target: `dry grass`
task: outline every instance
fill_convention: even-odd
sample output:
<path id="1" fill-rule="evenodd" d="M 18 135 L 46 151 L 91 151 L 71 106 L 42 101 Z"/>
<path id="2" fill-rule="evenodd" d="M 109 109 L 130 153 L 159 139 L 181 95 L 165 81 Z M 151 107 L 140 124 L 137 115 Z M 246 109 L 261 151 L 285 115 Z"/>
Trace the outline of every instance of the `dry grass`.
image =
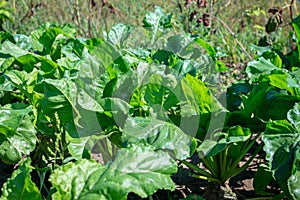
<path id="1" fill-rule="evenodd" d="M 286 7 L 283 12 L 284 27 L 276 33 L 279 46 L 286 47 L 291 46 L 286 39 L 290 30 L 290 15 L 288 7 L 290 0 L 271 0 L 273 1 L 263 0 L 250 1 L 244 0 L 207 0 L 207 8 L 198 8 L 195 4 L 187 7 L 185 5 L 186 0 L 134 0 L 130 1 L 110 0 L 50 0 L 46 1 L 36 0 L 10 0 L 7 5 L 14 11 L 15 24 L 7 23 L 5 27 L 9 32 L 28 34 L 39 26 L 47 21 L 51 23 L 60 24 L 68 23 L 74 25 L 78 30 L 78 36 L 85 37 L 102 37 L 104 32 L 109 30 L 114 24 L 123 23 L 131 25 L 141 25 L 143 18 L 147 12 L 153 11 L 155 5 L 161 6 L 166 13 L 173 13 L 174 31 L 188 31 L 194 34 L 197 34 L 209 41 L 224 51 L 231 60 L 241 62 L 247 60 L 247 56 L 242 50 L 234 38 L 222 24 L 216 20 L 211 20 L 211 27 L 209 28 L 203 26 L 197 27 L 197 18 L 201 17 L 203 13 L 207 12 L 221 19 L 235 33 L 235 37 L 245 46 L 248 52 L 251 43 L 257 43 L 258 39 L 266 34 L 264 28 L 270 14 L 266 12 L 273 7 Z M 293 14 L 295 17 L 298 13 L 298 6 L 299 2 L 295 0 L 293 8 Z M 196 18 L 190 23 L 188 19 L 192 11 L 197 11 Z M 286 52 L 290 49 L 280 49 Z"/>

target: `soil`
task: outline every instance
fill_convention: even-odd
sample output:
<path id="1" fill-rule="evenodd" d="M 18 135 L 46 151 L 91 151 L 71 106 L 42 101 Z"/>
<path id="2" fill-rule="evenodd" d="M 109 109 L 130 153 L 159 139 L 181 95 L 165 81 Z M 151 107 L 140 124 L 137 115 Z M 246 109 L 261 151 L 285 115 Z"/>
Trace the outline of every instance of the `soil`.
<path id="1" fill-rule="evenodd" d="M 11 175 L 14 170 L 14 165 L 8 165 L 4 163 L 0 160 L 0 188 L 2 188 L 4 183 L 6 182 L 9 177 L 11 177 Z M 0 190 L 0 197 L 2 194 L 2 190 Z"/>

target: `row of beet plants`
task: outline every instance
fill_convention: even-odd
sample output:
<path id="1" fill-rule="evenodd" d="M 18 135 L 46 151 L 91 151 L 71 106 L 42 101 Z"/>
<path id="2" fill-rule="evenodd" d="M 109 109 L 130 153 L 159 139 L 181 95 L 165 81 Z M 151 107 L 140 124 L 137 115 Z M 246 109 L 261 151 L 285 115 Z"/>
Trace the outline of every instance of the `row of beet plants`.
<path id="1" fill-rule="evenodd" d="M 245 170 L 256 156 L 265 152 L 266 164 L 260 166 L 254 181 L 256 192 L 261 195 L 278 195 L 266 193 L 267 186 L 275 181 L 279 184 L 282 191 L 277 198 L 300 199 L 299 187 L 300 181 L 300 125 L 300 83 L 299 54 L 296 50 L 287 55 L 282 55 L 270 47 L 252 46 L 257 52 L 256 58 L 248 64 L 246 70 L 247 78 L 233 84 L 220 94 L 219 73 L 228 70 L 219 58 L 223 55 L 201 38 L 184 33 L 174 34 L 172 28 L 172 15 L 165 15 L 158 6 L 154 12 L 147 14 L 143 20 L 144 26 L 139 28 L 120 24 L 114 26 L 104 39 L 96 38 L 87 39 L 76 37 L 76 32 L 70 25 L 58 26 L 47 24 L 28 35 L 13 34 L 6 32 L 0 32 L 0 158 L 3 163 L 14 166 L 14 170 L 2 187 L 1 199 L 127 199 L 129 193 L 134 193 L 141 197 L 147 197 L 160 189 L 175 190 L 176 186 L 171 176 L 177 172 L 178 166 L 183 164 L 192 170 L 191 176 L 223 184 L 231 178 Z M 300 18 L 295 18 L 294 25 L 296 35 L 300 34 Z M 191 163 L 186 160 L 196 154 L 200 158 L 198 163 Z M 246 162 L 240 163 L 251 150 L 252 155 Z"/>

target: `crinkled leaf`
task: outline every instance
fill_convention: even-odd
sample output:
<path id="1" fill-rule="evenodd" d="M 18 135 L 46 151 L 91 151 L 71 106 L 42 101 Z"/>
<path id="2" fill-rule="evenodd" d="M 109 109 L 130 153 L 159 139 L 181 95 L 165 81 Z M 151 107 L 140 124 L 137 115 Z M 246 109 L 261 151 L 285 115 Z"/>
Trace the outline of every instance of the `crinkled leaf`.
<path id="1" fill-rule="evenodd" d="M 300 132 L 300 103 L 296 103 L 294 107 L 294 108 L 289 111 L 288 112 L 287 117 L 288 119 L 299 132 Z"/>
<path id="2" fill-rule="evenodd" d="M 37 200 L 42 200 L 42 196 L 41 196 L 40 192 L 35 184 L 31 179 L 30 171 L 31 172 L 32 171 L 32 167 L 30 165 L 31 161 L 29 157 L 27 159 L 21 162 L 17 170 L 15 170 L 12 174 L 11 178 L 8 179 L 6 183 L 4 183 L 2 190 L 1 200 L 17 200 L 15 199 L 30 200 L 34 199 Z"/>
<path id="3" fill-rule="evenodd" d="M 57 48 L 52 48 L 54 43 L 56 39 L 63 35 L 64 36 L 74 37 L 76 32 L 74 28 L 73 28 L 69 25 L 65 25 L 61 27 L 51 27 L 47 28 L 39 38 L 39 42 L 44 45 L 44 48 L 45 52 L 49 54 L 49 53 L 54 51 Z"/>
<path id="4" fill-rule="evenodd" d="M 193 38 L 188 35 L 181 34 L 177 34 L 179 35 L 172 36 L 168 38 L 168 41 L 166 45 L 166 50 L 176 54 L 177 53 L 184 56 L 190 53 L 192 53 L 194 48 L 195 48 L 193 44 L 194 44 Z M 193 46 L 193 48 L 188 48 L 191 46 Z"/>
<path id="5" fill-rule="evenodd" d="M 176 173 L 177 169 L 176 163 L 166 152 L 153 150 L 149 147 L 142 147 L 134 146 L 127 149 L 120 149 L 115 160 L 110 164 L 107 167 L 104 172 L 100 171 L 97 171 L 90 176 L 80 196 L 80 199 L 85 199 L 93 197 L 95 199 L 126 199 L 129 192 L 135 193 L 144 198 L 152 194 L 159 189 L 165 189 L 172 190 L 176 188 L 170 176 L 171 174 Z"/>
<path id="6" fill-rule="evenodd" d="M 99 173 L 104 171 L 104 167 L 95 161 L 82 159 L 84 160 L 77 161 L 73 163 L 69 163 L 55 170 L 51 175 L 49 179 L 56 191 L 52 196 L 52 199 L 57 200 L 66 199 L 64 200 L 78 199 L 81 192 L 87 180 L 92 173 L 96 171 Z"/>
<path id="7" fill-rule="evenodd" d="M 62 48 L 62 54 L 66 56 L 69 60 L 73 62 L 76 61 L 81 60 L 79 59 L 83 58 L 84 52 L 85 54 L 87 50 L 82 42 L 78 39 L 75 39 L 71 38 L 73 39 L 68 39 L 66 43 Z"/>
<path id="8" fill-rule="evenodd" d="M 15 34 L 14 37 L 14 39 L 16 43 L 16 45 L 20 47 L 21 49 L 26 50 L 30 50 L 32 49 L 31 38 L 25 35 L 19 34 Z"/>
<path id="9" fill-rule="evenodd" d="M 54 199 L 112 199 L 126 199 L 128 193 L 133 192 L 142 197 L 146 197 L 159 189 L 167 189 L 171 190 L 175 189 L 175 185 L 170 177 L 171 174 L 176 173 L 177 169 L 175 161 L 166 153 L 161 151 L 155 151 L 148 147 L 139 147 L 135 146 L 127 149 L 120 149 L 114 161 L 104 167 L 95 162 L 83 160 L 68 164 L 59 169 L 54 172 L 50 179 L 57 191 L 54 195 Z"/>
<path id="10" fill-rule="evenodd" d="M 14 164 L 21 160 L 24 155 L 28 155 L 35 149 L 36 141 L 36 133 L 33 122 L 34 118 L 32 114 L 33 111 L 31 107 L 23 108 L 19 108 L 21 109 L 10 107 L 12 108 L 6 107 L 2 107 L 0 110 L 0 157 L 3 162 L 10 164 Z"/>
<path id="11" fill-rule="evenodd" d="M 114 26 L 113 26 L 111 30 L 109 31 L 108 36 L 108 40 L 114 45 L 121 47 L 123 47 L 125 41 L 128 37 L 130 33 L 130 27 L 123 24 L 118 24 Z"/>
<path id="12" fill-rule="evenodd" d="M 144 26 L 145 27 L 154 29 L 159 28 L 169 28 L 172 26 L 171 23 L 172 14 L 166 15 L 164 13 L 161 7 L 157 6 L 156 6 L 154 12 L 151 12 L 147 13 L 143 20 Z"/>
<path id="13" fill-rule="evenodd" d="M 17 58 L 25 55 L 28 54 L 28 51 L 22 49 L 15 44 L 13 44 L 13 43 L 9 41 L 5 41 L 1 46 L 1 53 L 10 55 Z"/>
<path id="14" fill-rule="evenodd" d="M 276 180 L 286 180 L 291 174 L 292 167 L 294 159 L 293 154 L 296 149 L 294 148 L 299 145 L 297 140 L 299 140 L 300 134 L 287 134 L 273 135 L 269 135 L 265 134 L 267 135 L 263 135 L 263 141 L 265 144 L 264 149 L 267 154 L 267 159 L 270 161 L 271 165 L 271 169 Z"/>
<path id="15" fill-rule="evenodd" d="M 267 74 L 271 72 L 271 71 L 277 69 L 281 69 L 274 65 L 268 60 L 262 57 L 258 57 L 260 58 L 257 60 L 250 61 L 247 66 L 246 71 L 247 75 L 251 78 L 252 81 L 257 80 L 259 76 L 263 74 Z"/>
<path id="16" fill-rule="evenodd" d="M 277 122 L 269 122 L 267 126 L 266 130 L 261 140 L 264 142 L 264 149 L 266 153 L 266 159 L 270 161 L 271 170 L 272 170 L 275 180 L 279 181 L 286 182 L 288 178 L 292 175 L 292 170 L 299 159 L 300 145 L 299 146 L 300 137 L 300 133 L 298 133 L 289 125 L 288 125 L 286 121 L 281 121 Z M 291 132 L 288 131 L 291 130 Z"/>
<path id="17" fill-rule="evenodd" d="M 245 107 L 243 111 L 249 117 L 253 115 L 257 118 L 267 121 L 270 119 L 277 120 L 285 119 L 287 113 L 294 105 L 294 104 L 300 100 L 300 98 L 296 96 L 288 95 L 287 91 L 275 89 L 266 82 L 262 82 L 254 87 L 251 92 L 247 97 L 243 99 L 243 103 Z"/>
<path id="18" fill-rule="evenodd" d="M 192 138 L 184 133 L 181 129 L 170 123 L 159 120 L 152 118 L 148 118 L 136 117 L 134 118 L 129 118 L 126 120 L 124 130 L 122 136 L 122 140 L 125 145 L 138 144 L 149 144 L 157 150 L 162 149 L 167 150 L 173 153 L 176 158 L 181 160 L 185 159 L 190 156 L 192 152 L 190 148 L 192 143 Z"/>
<path id="19" fill-rule="evenodd" d="M 297 171 L 296 173 L 291 176 L 288 180 L 288 185 L 289 191 L 293 198 L 296 199 L 300 199 L 300 187 L 299 189 L 300 181 L 300 171 Z"/>

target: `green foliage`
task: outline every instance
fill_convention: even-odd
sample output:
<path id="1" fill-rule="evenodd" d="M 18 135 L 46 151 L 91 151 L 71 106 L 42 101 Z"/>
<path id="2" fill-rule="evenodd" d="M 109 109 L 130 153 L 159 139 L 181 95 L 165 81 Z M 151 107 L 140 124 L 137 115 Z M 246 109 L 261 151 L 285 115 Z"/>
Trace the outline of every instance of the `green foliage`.
<path id="1" fill-rule="evenodd" d="M 105 167 L 93 161 L 85 160 L 78 161 L 75 163 L 69 163 L 58 169 L 51 175 L 50 180 L 57 191 L 52 195 L 53 199 L 89 199 L 93 198 L 102 199 L 126 199 L 129 192 L 133 192 L 142 197 L 146 197 L 154 192 L 158 189 L 175 189 L 175 185 L 171 179 L 170 174 L 175 173 L 177 169 L 175 161 L 166 153 L 162 151 L 155 151 L 150 148 L 152 147 L 141 147 L 133 146 L 126 149 L 123 149 L 118 152 L 114 161 Z M 124 157 L 127 160 L 124 162 Z"/>
<path id="2" fill-rule="evenodd" d="M 0 4 L 0 31 L 3 31 L 4 30 L 3 26 L 4 22 L 8 20 L 8 21 L 12 22 L 14 21 L 12 12 L 9 9 L 5 8 L 7 3 L 7 1 L 1 1 Z"/>
<path id="3" fill-rule="evenodd" d="M 181 161 L 196 172 L 191 175 L 194 177 L 215 182 L 222 183 L 226 182 L 227 180 L 245 170 L 254 158 L 259 151 L 261 146 L 257 148 L 250 158 L 246 163 L 239 167 L 239 163 L 254 144 L 258 136 L 253 140 L 251 139 L 252 135 L 249 129 L 244 128 L 244 129 L 240 126 L 236 126 L 234 127 L 230 127 L 226 133 L 217 133 L 211 136 L 211 138 L 204 140 L 197 149 L 198 155 L 201 160 L 206 168 L 207 168 L 208 172 L 200 168 L 196 165 L 183 161 Z"/>
<path id="4" fill-rule="evenodd" d="M 26 200 L 33 199 L 41 200 L 42 198 L 40 192 L 35 184 L 31 179 L 30 171 L 31 172 L 32 171 L 31 162 L 30 158 L 27 159 L 22 161 L 19 166 L 17 170 L 14 171 L 11 177 L 7 181 L 4 185 L 2 189 L 2 194 L 0 198 L 1 199 L 13 200 L 14 199 L 22 199 Z"/>
<path id="5" fill-rule="evenodd" d="M 270 168 L 276 181 L 278 181 L 282 188 L 288 196 L 289 194 L 297 200 L 297 190 L 294 190 L 294 186 L 299 182 L 298 176 L 297 175 L 299 171 L 299 136 L 300 138 L 299 131 L 298 122 L 297 118 L 299 118 L 299 104 L 296 104 L 294 108 L 288 112 L 288 117 L 289 122 L 285 121 L 271 121 L 269 122 L 262 138 L 262 139 L 265 144 L 264 149 L 267 154 L 266 158 L 270 163 Z"/>
<path id="6" fill-rule="evenodd" d="M 0 149 L 0 157 L 2 161 L 8 164 L 14 164 L 19 162 L 24 155 L 28 155 L 35 149 L 36 143 L 36 131 L 34 127 L 34 122 L 33 124 L 34 117 L 32 113 L 33 109 L 24 105 L 12 104 L 14 105 L 8 105 L 0 108 L 0 116 L 1 120 L 0 125 L 1 135 L 0 144 L 1 142 Z"/>
<path id="7" fill-rule="evenodd" d="M 172 15 L 164 13 L 161 8 L 156 7 L 154 12 L 147 13 L 143 21 L 144 26 L 138 29 L 119 23 L 106 33 L 105 38 L 76 38 L 76 29 L 68 25 L 59 26 L 47 24 L 28 35 L 0 32 L 0 159 L 7 164 L 14 164 L 16 169 L 2 188 L 2 199 L 28 198 L 32 196 L 39 199 L 127 199 L 132 192 L 144 199 L 161 189 L 173 191 L 177 185 L 171 178 L 177 171 L 177 164 L 182 163 L 191 169 L 191 176 L 223 184 L 231 178 L 245 170 L 259 153 L 263 157 L 262 146 L 266 156 L 267 165 L 262 165 L 255 176 L 254 187 L 257 194 L 274 196 L 265 190 L 275 180 L 283 191 L 281 195 L 291 199 L 299 198 L 298 186 L 299 178 L 300 71 L 297 64 L 299 60 L 296 50 L 287 56 L 272 47 L 251 46 L 258 54 L 249 62 L 245 71 L 247 77 L 225 89 L 226 93 L 220 96 L 215 95 L 223 92 L 219 87 L 220 72 L 228 70 L 221 60 L 220 51 L 203 38 L 196 35 L 184 33 L 171 35 Z M 135 46 L 136 36 L 143 33 L 146 39 Z M 193 163 L 186 161 L 196 154 L 200 158 L 199 162 Z M 103 158 L 99 163 L 91 160 L 96 152 Z M 297 34 L 298 18 L 293 22 Z M 292 57 L 295 61 L 288 63 L 284 60 Z M 263 182 L 258 179 L 263 175 L 267 178 Z M 188 198 L 202 198 L 190 194 Z M 17 187 L 19 192 L 11 192 Z M 259 139 L 262 134 L 262 144 Z"/>

